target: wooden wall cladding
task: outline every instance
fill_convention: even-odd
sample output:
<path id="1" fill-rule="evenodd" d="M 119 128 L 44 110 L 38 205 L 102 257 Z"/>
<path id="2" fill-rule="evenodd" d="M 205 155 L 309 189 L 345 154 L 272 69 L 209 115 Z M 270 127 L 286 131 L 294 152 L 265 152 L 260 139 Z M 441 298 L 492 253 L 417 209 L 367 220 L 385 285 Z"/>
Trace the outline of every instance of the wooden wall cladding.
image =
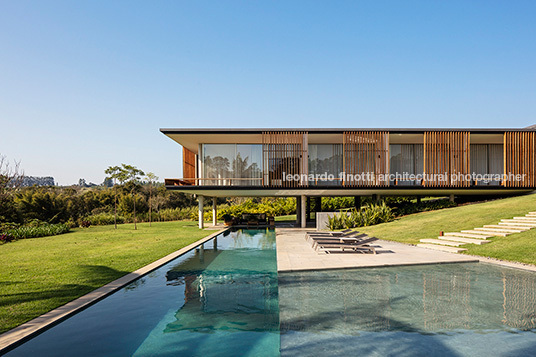
<path id="1" fill-rule="evenodd" d="M 346 176 L 343 182 L 345 186 L 389 186 L 388 176 L 389 172 L 389 133 L 385 131 L 360 131 L 358 132 L 344 132 L 343 137 L 344 165 L 344 172 Z M 360 177 L 355 177 L 363 174 L 368 175 Z M 354 179 L 347 179 L 352 175 Z"/>
<path id="2" fill-rule="evenodd" d="M 263 136 L 264 178 L 263 183 L 265 186 L 280 187 L 296 187 L 307 186 L 308 182 L 306 178 L 308 171 L 308 137 L 307 132 L 293 131 L 284 132 L 280 131 L 263 132 Z M 285 178 L 289 175 L 297 175 L 301 177 L 297 180 L 289 180 Z"/>
<path id="3" fill-rule="evenodd" d="M 424 132 L 424 168 L 425 176 L 423 184 L 429 187 L 469 187 L 472 181 L 465 179 L 466 175 L 470 174 L 470 132 L 453 131 L 451 132 Z M 453 174 L 457 176 L 453 180 Z"/>
<path id="4" fill-rule="evenodd" d="M 521 181 L 516 180 L 511 177 L 503 181 L 504 187 L 536 187 L 536 161 L 535 157 L 536 153 L 536 132 L 532 131 L 528 132 L 504 132 L 504 175 L 525 175 Z"/>
<path id="5" fill-rule="evenodd" d="M 196 172 L 196 154 L 191 151 L 183 147 L 183 173 L 184 181 L 191 184 L 195 184 Z"/>

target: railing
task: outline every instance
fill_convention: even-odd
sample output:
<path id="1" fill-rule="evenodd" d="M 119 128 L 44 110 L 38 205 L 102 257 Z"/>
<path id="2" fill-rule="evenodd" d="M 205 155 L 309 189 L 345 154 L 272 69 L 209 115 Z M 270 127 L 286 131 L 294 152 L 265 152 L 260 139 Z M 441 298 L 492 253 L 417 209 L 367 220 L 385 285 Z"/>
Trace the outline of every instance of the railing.
<path id="1" fill-rule="evenodd" d="M 165 179 L 165 186 L 190 186 L 194 185 L 201 186 L 205 185 L 216 186 L 264 186 L 264 178 L 183 178 L 179 179 Z"/>

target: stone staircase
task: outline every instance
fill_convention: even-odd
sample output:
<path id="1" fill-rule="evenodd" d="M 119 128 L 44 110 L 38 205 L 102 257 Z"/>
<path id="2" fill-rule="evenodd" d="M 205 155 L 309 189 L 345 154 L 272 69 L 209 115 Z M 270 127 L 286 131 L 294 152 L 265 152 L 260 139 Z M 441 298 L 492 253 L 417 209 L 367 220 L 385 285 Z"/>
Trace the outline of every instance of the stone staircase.
<path id="1" fill-rule="evenodd" d="M 487 239 L 496 236 L 505 237 L 511 234 L 518 233 L 529 230 L 536 227 L 536 212 L 530 212 L 523 217 L 515 217 L 512 219 L 504 219 L 496 225 L 488 225 L 470 230 L 463 230 L 460 232 L 447 232 L 442 236 L 438 236 L 437 239 L 421 239 L 417 246 L 436 250 L 457 253 L 468 250 L 460 246 L 467 244 L 477 244 L 479 245 L 489 243 Z"/>

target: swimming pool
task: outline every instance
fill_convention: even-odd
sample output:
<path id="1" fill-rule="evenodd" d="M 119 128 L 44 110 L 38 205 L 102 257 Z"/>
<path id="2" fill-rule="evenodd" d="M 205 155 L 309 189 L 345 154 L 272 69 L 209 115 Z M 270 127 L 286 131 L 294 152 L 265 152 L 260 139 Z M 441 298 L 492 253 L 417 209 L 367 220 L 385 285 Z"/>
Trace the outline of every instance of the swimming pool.
<path id="1" fill-rule="evenodd" d="M 172 261 L 30 340 L 7 354 L 9 356 L 56 356 L 60 355 L 81 356 L 168 356 L 187 355 L 208 356 L 219 355 L 270 356 L 279 355 L 280 342 L 277 273 L 274 229 L 227 232 L 204 244 L 203 248 L 191 251 Z"/>
<path id="2" fill-rule="evenodd" d="M 287 273 L 276 274 L 275 230 L 260 229 L 227 232 L 204 244 L 202 249 L 193 250 L 130 284 L 9 352 L 7 356 L 53 356 L 62 355 L 85 356 L 266 356 L 323 355 L 407 356 L 533 356 L 536 349 L 536 273 L 480 263 L 465 263 Z"/>
<path id="3" fill-rule="evenodd" d="M 536 349 L 536 273 L 479 263 L 457 263 L 432 265 L 292 273 L 279 273 L 279 298 L 281 329 L 281 356 L 308 355 L 413 356 L 535 356 Z"/>

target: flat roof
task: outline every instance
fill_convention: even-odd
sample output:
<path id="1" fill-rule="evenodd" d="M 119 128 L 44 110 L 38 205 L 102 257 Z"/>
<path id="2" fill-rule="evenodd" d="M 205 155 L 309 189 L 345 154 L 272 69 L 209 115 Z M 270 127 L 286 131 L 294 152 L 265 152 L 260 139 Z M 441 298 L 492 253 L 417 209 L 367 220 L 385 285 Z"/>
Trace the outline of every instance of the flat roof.
<path id="1" fill-rule="evenodd" d="M 536 131 L 536 126 L 524 128 L 161 128 L 160 131 L 165 134 L 237 134 L 241 133 L 246 134 L 261 134 L 264 132 L 281 132 L 302 131 L 316 133 L 342 133 L 348 131 L 387 131 L 393 133 L 423 133 L 429 131 L 441 131 L 445 132 L 464 131 L 468 131 L 474 133 L 501 133 L 509 131 Z"/>
<path id="2" fill-rule="evenodd" d="M 380 131 L 385 131 L 389 132 L 393 144 L 412 143 L 423 143 L 423 133 L 427 131 L 440 131 L 444 132 L 467 131 L 471 132 L 471 142 L 478 143 L 499 144 L 503 142 L 503 132 L 513 131 L 520 132 L 535 131 L 535 128 L 425 128 L 161 128 L 160 131 L 164 134 L 190 151 L 197 153 L 199 143 L 214 144 L 258 144 L 263 142 L 263 132 L 309 132 L 309 144 L 326 144 L 341 143 L 344 131 L 363 131 L 367 132 Z"/>

